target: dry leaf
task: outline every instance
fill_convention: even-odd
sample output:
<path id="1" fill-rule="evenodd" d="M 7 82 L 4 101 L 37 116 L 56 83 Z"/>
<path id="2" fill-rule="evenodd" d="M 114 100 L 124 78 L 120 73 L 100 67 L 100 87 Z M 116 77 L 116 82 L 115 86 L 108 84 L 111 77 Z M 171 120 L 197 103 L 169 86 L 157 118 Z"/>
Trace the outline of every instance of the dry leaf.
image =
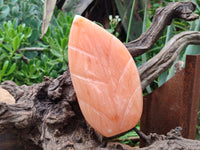
<path id="1" fill-rule="evenodd" d="M 45 0 L 44 7 L 43 19 L 42 30 L 42 34 L 41 38 L 43 38 L 43 37 L 47 31 L 48 29 L 48 27 L 50 23 L 54 10 L 56 4 L 56 0 Z"/>

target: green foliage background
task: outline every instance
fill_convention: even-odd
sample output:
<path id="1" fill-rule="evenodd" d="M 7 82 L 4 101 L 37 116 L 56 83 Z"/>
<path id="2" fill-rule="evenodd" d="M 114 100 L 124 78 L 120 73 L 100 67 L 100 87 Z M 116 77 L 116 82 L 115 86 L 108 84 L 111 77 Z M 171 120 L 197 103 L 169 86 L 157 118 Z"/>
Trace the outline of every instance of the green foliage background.
<path id="1" fill-rule="evenodd" d="M 73 17 L 72 13 L 64 14 L 56 9 L 52 21 L 47 33 L 41 41 L 40 37 L 41 33 L 41 28 L 43 12 L 43 5 L 44 5 L 42 0 L 9 0 L 5 1 L 1 0 L 0 3 L 0 58 L 0 82 L 7 80 L 12 80 L 20 85 L 25 84 L 30 85 L 34 83 L 42 82 L 43 76 L 47 76 L 55 78 L 63 73 L 67 68 L 67 49 L 68 39 L 70 28 L 72 23 Z"/>

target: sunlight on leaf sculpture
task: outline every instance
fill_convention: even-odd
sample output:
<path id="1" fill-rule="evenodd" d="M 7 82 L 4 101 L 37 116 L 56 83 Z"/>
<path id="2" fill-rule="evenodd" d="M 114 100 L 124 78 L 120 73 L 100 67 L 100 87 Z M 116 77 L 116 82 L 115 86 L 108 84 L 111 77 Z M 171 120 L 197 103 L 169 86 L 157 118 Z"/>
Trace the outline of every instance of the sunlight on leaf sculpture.
<path id="1" fill-rule="evenodd" d="M 78 100 L 79 105 L 84 116 L 88 123 L 96 130 L 104 136 L 110 137 L 129 130 L 135 126 L 136 126 L 140 119 L 142 113 L 143 101 L 142 91 L 140 79 L 137 68 L 134 61 L 125 46 L 114 36 L 98 25 L 83 17 L 76 15 L 71 28 L 68 47 L 69 67 L 72 81 Z"/>

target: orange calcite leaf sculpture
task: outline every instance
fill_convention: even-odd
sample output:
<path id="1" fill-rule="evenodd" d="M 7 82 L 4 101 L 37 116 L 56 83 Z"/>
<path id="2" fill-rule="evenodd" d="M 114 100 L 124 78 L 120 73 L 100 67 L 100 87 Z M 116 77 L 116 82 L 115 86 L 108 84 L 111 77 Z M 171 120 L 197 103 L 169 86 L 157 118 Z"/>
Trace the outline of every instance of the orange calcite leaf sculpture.
<path id="1" fill-rule="evenodd" d="M 68 48 L 68 55 L 70 72 L 74 88 L 77 95 L 79 105 L 84 116 L 88 123 L 96 130 L 103 135 L 107 137 L 113 136 L 131 129 L 137 124 L 140 119 L 142 112 L 143 100 L 141 84 L 137 68 L 134 61 L 125 46 L 114 36 L 99 26 L 85 18 L 77 15 L 74 19 L 71 29 L 70 34 Z"/>

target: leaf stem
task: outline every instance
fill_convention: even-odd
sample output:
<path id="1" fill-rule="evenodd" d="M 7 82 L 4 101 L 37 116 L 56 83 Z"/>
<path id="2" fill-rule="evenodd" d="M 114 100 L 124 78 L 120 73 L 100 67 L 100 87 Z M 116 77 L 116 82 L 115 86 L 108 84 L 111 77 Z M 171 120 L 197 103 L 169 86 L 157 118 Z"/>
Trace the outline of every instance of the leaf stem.
<path id="1" fill-rule="evenodd" d="M 45 49 L 46 48 L 34 47 L 28 47 L 24 48 L 18 49 L 18 51 L 44 51 Z"/>
<path id="2" fill-rule="evenodd" d="M 129 21 L 127 33 L 126 42 L 127 43 L 129 38 L 130 30 L 133 16 L 133 13 L 135 5 L 135 0 L 133 0 L 133 2 L 130 16 Z"/>

